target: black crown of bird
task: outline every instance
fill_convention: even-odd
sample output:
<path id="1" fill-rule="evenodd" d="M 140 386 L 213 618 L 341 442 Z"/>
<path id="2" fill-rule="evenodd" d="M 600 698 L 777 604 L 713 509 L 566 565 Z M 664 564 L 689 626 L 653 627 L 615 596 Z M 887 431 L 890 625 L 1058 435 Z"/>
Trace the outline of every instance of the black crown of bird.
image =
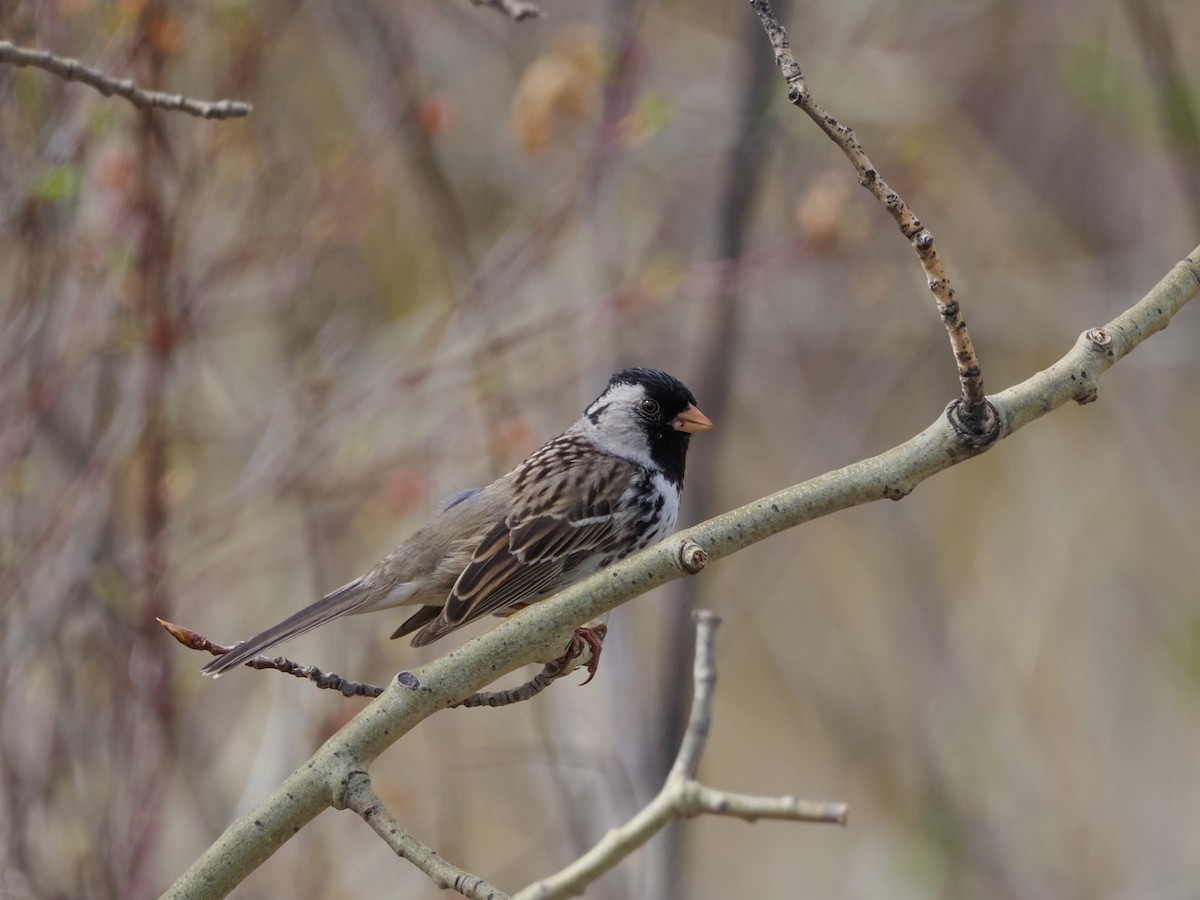
<path id="1" fill-rule="evenodd" d="M 343 616 L 403 606 L 418 607 L 392 634 L 393 638 L 414 634 L 412 646 L 424 646 L 487 614 L 508 615 L 668 536 L 675 527 L 690 435 L 714 427 L 698 408 L 692 392 L 675 377 L 654 369 L 626 368 L 614 374 L 605 389 L 567 430 L 535 451 L 510 472 L 487 485 L 453 494 L 426 525 L 409 537 L 369 571 L 211 661 L 201 672 L 216 677 L 281 643 Z M 594 673 L 599 654 L 599 641 L 586 634 L 593 651 L 589 669 Z"/>

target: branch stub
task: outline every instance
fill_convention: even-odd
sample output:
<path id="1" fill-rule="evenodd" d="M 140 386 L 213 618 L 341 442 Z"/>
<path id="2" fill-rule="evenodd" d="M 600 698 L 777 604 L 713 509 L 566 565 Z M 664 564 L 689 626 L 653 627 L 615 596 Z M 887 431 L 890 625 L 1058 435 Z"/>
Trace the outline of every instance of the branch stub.
<path id="1" fill-rule="evenodd" d="M 706 566 L 709 556 L 707 551 L 697 543 L 689 540 L 685 542 L 681 548 L 679 557 L 681 566 L 687 574 L 695 574 L 699 572 Z"/>
<path id="2" fill-rule="evenodd" d="M 1094 349 L 1105 351 L 1110 351 L 1113 343 L 1113 336 L 1108 330 L 1102 327 L 1096 327 L 1088 330 L 1085 334 L 1086 339 L 1091 343 Z"/>

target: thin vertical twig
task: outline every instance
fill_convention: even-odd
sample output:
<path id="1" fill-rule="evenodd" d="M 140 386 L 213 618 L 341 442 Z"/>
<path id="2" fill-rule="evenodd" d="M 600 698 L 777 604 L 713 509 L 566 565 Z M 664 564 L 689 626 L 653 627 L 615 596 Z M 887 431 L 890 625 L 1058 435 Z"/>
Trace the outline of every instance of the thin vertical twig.
<path id="1" fill-rule="evenodd" d="M 424 98 L 411 31 L 402 20 L 401 9 L 393 9 L 386 18 L 368 4 L 335 4 L 330 11 L 359 55 L 363 56 L 377 80 L 373 99 L 384 109 L 384 120 L 416 172 L 415 182 L 422 197 L 429 221 L 438 236 L 435 245 L 441 248 L 455 280 L 448 288 L 452 296 L 475 270 L 478 264 L 471 246 L 471 227 L 458 190 L 440 158 L 432 133 L 422 125 L 418 107 Z"/>
<path id="2" fill-rule="evenodd" d="M 172 303 L 173 220 L 164 195 L 164 178 L 170 157 L 169 139 L 158 118 L 141 116 L 136 123 L 137 163 L 134 182 L 137 223 L 132 299 L 140 327 L 142 431 L 138 453 L 140 465 L 141 605 L 131 641 L 147 645 L 139 657 L 148 670 L 133 684 L 125 716 L 145 717 L 152 712 L 153 728 L 165 738 L 173 733 L 174 696 L 169 687 L 169 663 L 154 626 L 154 618 L 166 614 L 170 607 L 167 545 L 168 509 L 167 486 L 169 436 L 164 401 L 179 325 Z M 147 868 L 158 839 L 162 797 L 161 786 L 167 773 L 167 761 L 162 752 L 147 750 L 138 779 L 133 783 L 134 800 L 126 842 L 125 869 L 120 876 L 123 896 L 139 896 L 147 893 Z M 135 57 L 144 65 L 151 80 L 158 81 L 167 60 L 153 34 L 168 13 L 160 0 L 151 0 L 140 12 Z M 129 724 L 129 735 L 137 733 L 134 723 Z M 143 729 L 149 722 L 135 723 Z"/>
<path id="3" fill-rule="evenodd" d="M 1171 25 L 1156 0 L 1124 0 L 1124 6 L 1133 26 L 1151 81 L 1161 123 L 1166 133 L 1168 149 L 1178 181 L 1187 196 L 1190 213 L 1194 227 L 1200 232 L 1200 112 L 1197 89 L 1189 83 Z"/>
<path id="4" fill-rule="evenodd" d="M 749 0 L 770 40 L 775 60 L 787 84 L 789 101 L 803 111 L 844 153 L 856 170 L 860 184 L 882 203 L 918 256 L 953 348 L 961 391 L 961 402 L 951 410 L 951 421 L 962 435 L 984 444 L 998 438 L 998 421 L 985 396 L 980 365 L 959 304 L 932 235 L 904 200 L 885 180 L 867 156 L 852 129 L 840 123 L 813 96 L 791 49 L 786 31 L 774 13 L 769 0 Z"/>

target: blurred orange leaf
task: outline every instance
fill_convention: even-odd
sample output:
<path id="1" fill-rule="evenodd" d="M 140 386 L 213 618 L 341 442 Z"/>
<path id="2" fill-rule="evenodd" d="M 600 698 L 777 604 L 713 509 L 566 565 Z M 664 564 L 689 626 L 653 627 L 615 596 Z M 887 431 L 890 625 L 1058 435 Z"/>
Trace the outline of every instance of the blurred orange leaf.
<path id="1" fill-rule="evenodd" d="M 526 419 L 520 416 L 511 416 L 500 421 L 492 432 L 492 451 L 494 456 L 501 459 L 516 459 L 524 457 L 537 445 L 538 439 L 537 435 Z"/>
<path id="2" fill-rule="evenodd" d="M 140 16 L 145 8 L 147 0 L 118 0 L 116 7 L 116 14 L 119 23 L 126 23 Z"/>
<path id="3" fill-rule="evenodd" d="M 113 146 L 105 149 L 96 164 L 96 175 L 100 185 L 107 189 L 116 191 L 126 189 L 130 183 L 130 178 L 133 170 L 129 153 L 126 148 Z"/>
<path id="4" fill-rule="evenodd" d="M 422 130 L 429 136 L 435 136 L 446 132 L 457 120 L 458 108 L 446 95 L 435 94 L 421 100 L 416 109 L 417 120 Z"/>
<path id="5" fill-rule="evenodd" d="M 604 69 L 604 56 L 600 40 L 593 31 L 586 29 L 571 29 L 552 47 L 527 67 L 515 91 L 511 106 L 511 121 L 526 154 L 535 156 L 545 151 L 552 142 L 556 122 L 563 119 L 577 121 L 586 117 L 595 106 Z"/>
<path id="6" fill-rule="evenodd" d="M 164 9 L 160 9 L 151 17 L 146 26 L 147 36 L 153 47 L 165 55 L 173 55 L 181 51 L 184 46 L 182 21 L 180 17 L 169 12 Z"/>
<path id="7" fill-rule="evenodd" d="M 391 508 L 397 512 L 402 512 L 418 506 L 422 503 L 426 495 L 427 482 L 423 473 L 411 467 L 402 467 L 391 472 L 386 479 L 384 489 L 385 497 Z"/>
<path id="8" fill-rule="evenodd" d="M 854 184 L 841 170 L 830 170 L 820 176 L 806 194 L 796 202 L 795 217 L 798 226 L 818 253 L 829 253 L 845 240 L 862 236 L 864 225 L 861 214 L 851 201 Z"/>

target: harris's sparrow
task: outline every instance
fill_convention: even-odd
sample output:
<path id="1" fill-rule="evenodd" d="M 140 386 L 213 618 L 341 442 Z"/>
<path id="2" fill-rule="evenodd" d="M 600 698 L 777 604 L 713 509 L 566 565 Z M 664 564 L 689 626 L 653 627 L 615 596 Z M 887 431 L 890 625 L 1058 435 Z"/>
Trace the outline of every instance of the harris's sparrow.
<path id="1" fill-rule="evenodd" d="M 391 636 L 395 638 L 414 633 L 413 646 L 423 646 L 488 613 L 507 615 L 671 534 L 675 526 L 690 434 L 713 428 L 686 386 L 665 372 L 630 367 L 613 375 L 606 389 L 568 430 L 533 453 L 512 471 L 486 486 L 454 494 L 427 525 L 412 535 L 371 570 L 207 664 L 202 673 L 217 676 L 284 641 L 341 616 L 405 605 L 421 605 Z M 599 654 L 598 644 L 593 644 L 593 665 Z"/>

